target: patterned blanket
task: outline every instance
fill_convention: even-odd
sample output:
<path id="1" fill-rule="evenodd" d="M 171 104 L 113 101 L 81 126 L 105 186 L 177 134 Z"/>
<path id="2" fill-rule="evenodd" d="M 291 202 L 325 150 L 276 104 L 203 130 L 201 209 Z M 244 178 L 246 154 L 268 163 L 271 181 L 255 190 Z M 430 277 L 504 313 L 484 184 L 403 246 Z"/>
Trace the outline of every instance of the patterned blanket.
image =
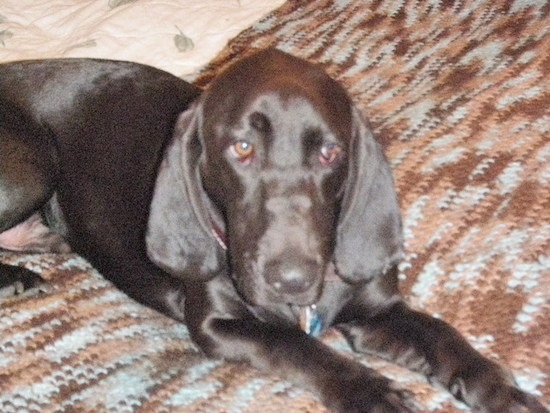
<path id="1" fill-rule="evenodd" d="M 371 120 L 375 133 L 384 144 L 392 165 L 404 215 L 407 255 L 401 267 L 402 291 L 412 305 L 451 322 L 479 351 L 510 366 L 522 387 L 550 403 L 550 5 L 544 0 L 520 0 L 501 2 L 486 0 L 439 1 L 349 0 L 290 1 L 233 40 L 196 81 L 205 86 L 223 67 L 253 50 L 273 46 L 317 62 L 348 89 L 354 101 Z M 205 359 L 190 340 L 185 327 L 131 301 L 107 282 L 82 259 L 75 256 L 1 254 L 1 260 L 38 270 L 56 286 L 55 291 L 37 298 L 13 300 L 0 306 L 0 412 L 281 412 L 325 412 L 318 402 L 305 391 L 245 366 Z M 429 412 L 458 412 L 467 410 L 441 390 L 430 387 L 422 377 L 372 357 L 353 355 L 340 335 L 331 329 L 322 339 L 336 349 L 383 372 L 414 393 L 419 403 Z"/>

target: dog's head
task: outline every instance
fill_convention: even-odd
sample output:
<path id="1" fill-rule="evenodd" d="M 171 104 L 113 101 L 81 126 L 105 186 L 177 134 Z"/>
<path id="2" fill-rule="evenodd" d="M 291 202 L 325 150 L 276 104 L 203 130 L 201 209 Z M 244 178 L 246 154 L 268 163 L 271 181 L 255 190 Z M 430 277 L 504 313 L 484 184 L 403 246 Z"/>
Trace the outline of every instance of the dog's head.
<path id="1" fill-rule="evenodd" d="M 342 87 L 317 66 L 271 48 L 242 60 L 218 77 L 196 104 L 179 118 L 175 139 L 169 147 L 160 169 L 152 205 L 147 238 L 148 253 L 153 261 L 171 273 L 181 277 L 207 278 L 222 272 L 231 272 L 237 289 L 248 302 L 258 305 L 269 303 L 312 304 L 319 298 L 328 264 L 333 261 L 341 278 L 348 282 L 368 280 L 396 261 L 401 249 L 400 220 L 390 170 L 377 143 Z"/>

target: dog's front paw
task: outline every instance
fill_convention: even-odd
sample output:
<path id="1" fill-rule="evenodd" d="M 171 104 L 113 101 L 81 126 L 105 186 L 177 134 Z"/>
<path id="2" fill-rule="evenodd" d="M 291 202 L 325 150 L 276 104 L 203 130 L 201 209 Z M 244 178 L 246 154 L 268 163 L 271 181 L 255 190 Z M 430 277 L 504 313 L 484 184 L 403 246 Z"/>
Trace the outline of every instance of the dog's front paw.
<path id="1" fill-rule="evenodd" d="M 383 377 L 369 373 L 357 377 L 344 379 L 337 383 L 333 383 L 331 388 L 327 389 L 326 395 L 327 397 L 326 404 L 334 411 L 340 413 L 413 413 L 416 411 L 414 403 L 410 394 L 402 390 L 395 389 L 389 380 Z"/>
<path id="2" fill-rule="evenodd" d="M 16 296 L 27 296 L 37 294 L 41 292 L 46 292 L 51 290 L 51 285 L 37 274 L 24 268 L 2 264 L 0 264 L 0 302 Z"/>
<path id="3" fill-rule="evenodd" d="M 451 385 L 450 389 L 454 396 L 466 402 L 477 413 L 550 413 L 536 397 L 521 390 L 517 387 L 511 374 L 500 366 L 492 363 L 489 367 L 485 369 L 483 374 L 477 374 L 466 376 L 468 378 L 457 378 Z"/>

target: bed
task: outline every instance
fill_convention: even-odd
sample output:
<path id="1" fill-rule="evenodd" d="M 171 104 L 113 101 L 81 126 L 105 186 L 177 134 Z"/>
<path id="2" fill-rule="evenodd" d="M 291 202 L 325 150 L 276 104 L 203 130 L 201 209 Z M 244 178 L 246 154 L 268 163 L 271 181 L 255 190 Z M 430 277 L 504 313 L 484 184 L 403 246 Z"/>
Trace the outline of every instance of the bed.
<path id="1" fill-rule="evenodd" d="M 266 47 L 275 47 L 319 63 L 346 87 L 355 103 L 368 117 L 392 164 L 403 213 L 407 254 L 401 266 L 402 291 L 412 305 L 451 322 L 481 352 L 511 367 L 521 387 L 550 404 L 550 32 L 550 10 L 545 0 L 495 2 L 488 0 L 433 1 L 353 0 L 231 1 L 147 0 L 56 1 L 6 0 L 0 6 L 0 61 L 57 57 L 94 57 L 130 60 L 157 66 L 206 88 L 213 77 L 239 57 Z M 78 255 L 0 253 L 0 260 L 38 271 L 56 287 L 52 292 L 30 299 L 22 298 L 0 303 L 0 412 L 164 412 L 247 413 L 264 412 L 312 413 L 326 411 L 313 396 L 298 387 L 245 366 L 205 358 L 190 340 L 186 327 L 137 304 L 116 289 Z M 353 354 L 342 337 L 331 329 L 321 339 L 339 351 L 376 368 L 413 393 L 425 411 L 443 413 L 469 411 L 441 389 L 433 388 L 420 376 L 373 357 Z"/>

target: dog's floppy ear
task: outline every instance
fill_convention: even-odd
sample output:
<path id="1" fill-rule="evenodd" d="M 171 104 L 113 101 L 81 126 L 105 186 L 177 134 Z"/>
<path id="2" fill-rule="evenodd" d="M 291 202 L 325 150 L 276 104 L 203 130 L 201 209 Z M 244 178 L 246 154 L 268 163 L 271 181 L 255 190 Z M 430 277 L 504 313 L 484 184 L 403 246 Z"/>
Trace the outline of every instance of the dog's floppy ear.
<path id="1" fill-rule="evenodd" d="M 350 282 L 358 282 L 368 280 L 386 271 L 401 259 L 403 241 L 401 219 L 391 171 L 380 145 L 374 138 L 368 125 L 357 109 L 353 107 L 353 136 L 351 146 L 348 176 L 338 224 L 335 251 L 335 263 L 340 277 Z"/>
<path id="2" fill-rule="evenodd" d="M 176 277 L 206 280 L 226 269 L 226 255 L 221 241 L 217 241 L 212 230 L 214 223 L 220 225 L 217 212 L 213 208 L 202 188 L 198 167 L 202 151 L 200 138 L 201 128 L 202 106 L 199 100 L 179 116 L 172 141 L 168 144 L 159 168 L 151 205 L 146 236 L 147 253 L 150 259 L 161 268 Z"/>

